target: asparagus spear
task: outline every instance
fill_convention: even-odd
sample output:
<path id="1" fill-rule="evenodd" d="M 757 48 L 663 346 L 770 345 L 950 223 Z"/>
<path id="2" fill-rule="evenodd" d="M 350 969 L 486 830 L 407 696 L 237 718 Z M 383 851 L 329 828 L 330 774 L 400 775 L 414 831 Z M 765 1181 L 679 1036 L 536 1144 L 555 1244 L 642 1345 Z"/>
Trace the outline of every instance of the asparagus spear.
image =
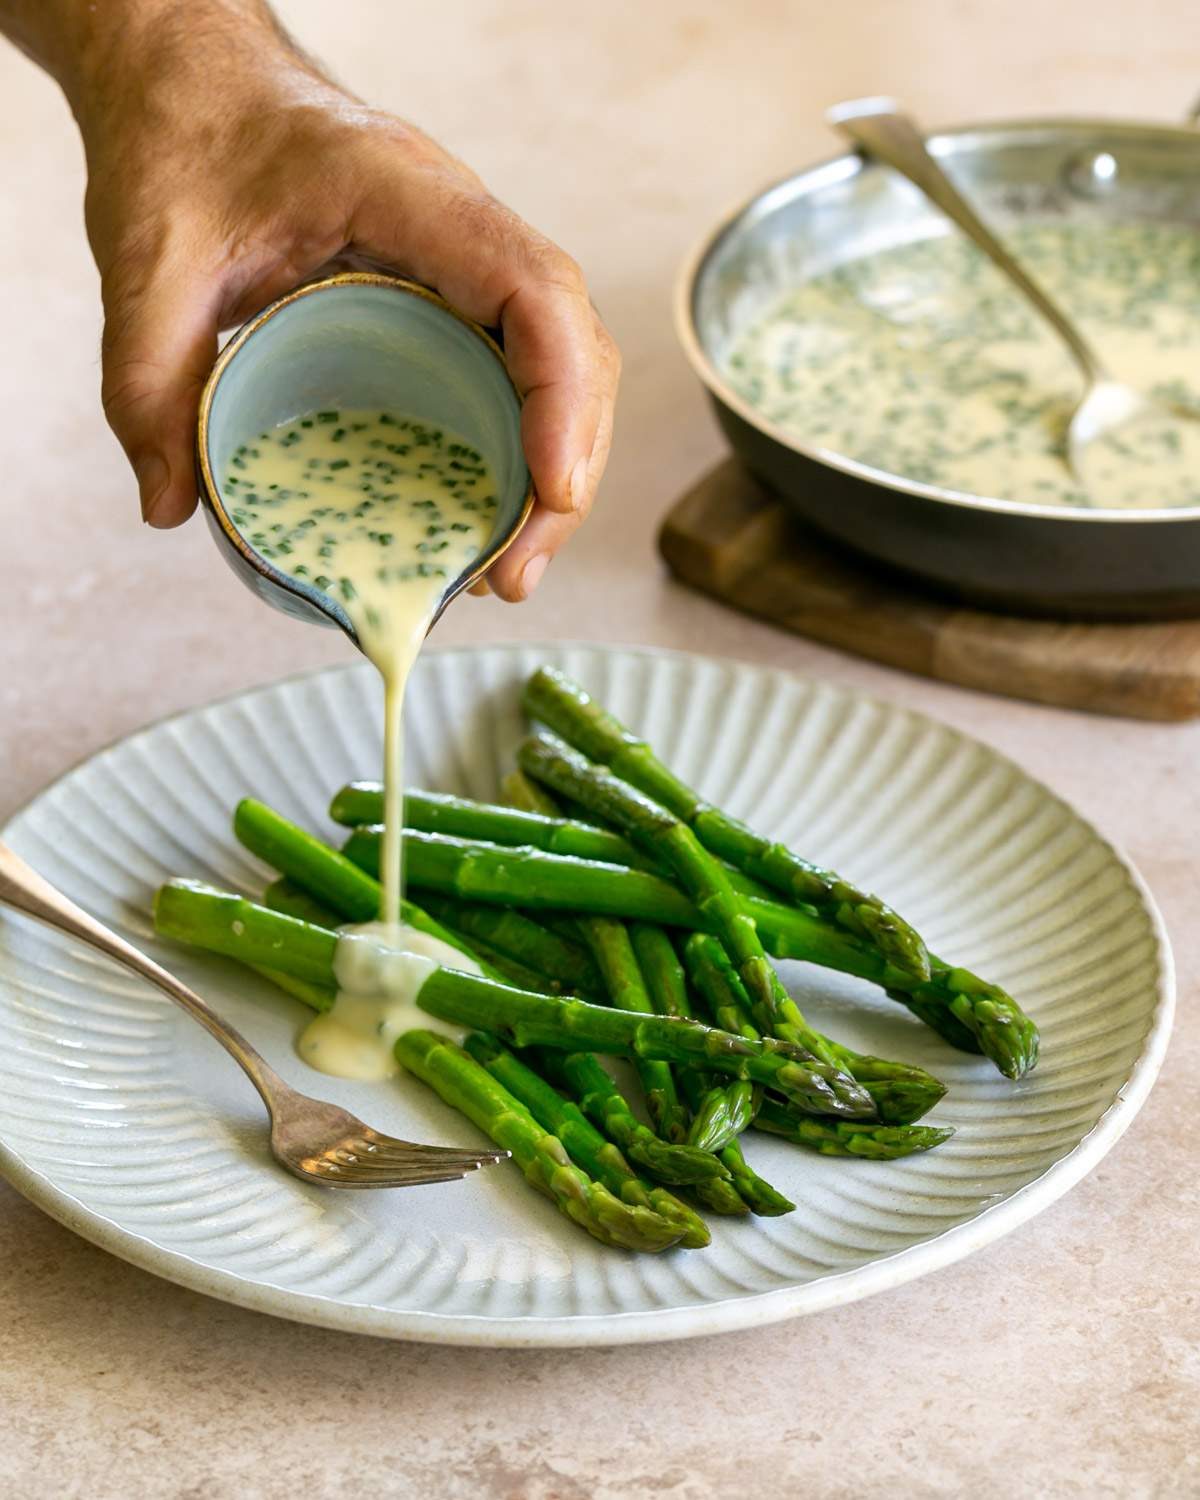
<path id="1" fill-rule="evenodd" d="M 919 1067 L 863 1055 L 816 1033 L 814 1051 L 839 1063 L 871 1094 L 882 1122 L 905 1125 L 919 1118 L 946 1094 L 943 1084 Z M 720 1027 L 751 1038 L 760 1034 L 753 1005 L 720 942 L 708 934 L 691 934 L 682 947 L 689 979 L 706 1002 L 711 1019 Z M 804 1021 L 795 1003 L 781 985 L 781 998 L 777 1006 L 774 1034 L 788 1041 L 801 1034 L 811 1047 L 814 1037 L 805 1024 L 802 1032 L 790 1023 L 794 1016 Z"/>
<path id="2" fill-rule="evenodd" d="M 709 855 L 686 824 L 614 776 L 568 748 L 541 737 L 523 742 L 517 756 L 524 772 L 562 795 L 572 796 L 616 824 L 668 865 L 694 900 L 706 923 L 716 932 L 733 957 L 748 994 L 767 1011 L 774 1011 L 781 986 L 743 901 L 731 887 L 719 862 Z M 796 1035 L 788 1038 L 833 1071 L 827 1075 L 834 1089 L 849 1099 L 861 1102 L 862 1092 L 839 1066 L 815 1051 L 809 1038 Z"/>
<path id="3" fill-rule="evenodd" d="M 823 933 L 805 932 L 777 921 L 772 908 L 761 902 L 763 913 L 759 925 L 772 956 L 811 961 L 872 981 L 957 1049 L 986 1055 L 1006 1078 L 1018 1079 L 1036 1065 L 1039 1048 L 1039 1030 L 1012 997 L 1000 987 L 931 955 L 931 980 L 921 984 L 896 971 L 846 933 L 840 948 L 830 938 L 833 928 Z M 747 906 L 753 913 L 756 903 L 748 900 Z"/>
<path id="4" fill-rule="evenodd" d="M 895 1125 L 908 1125 L 920 1119 L 946 1095 L 946 1085 L 918 1065 L 891 1061 L 859 1053 L 837 1042 L 830 1042 L 833 1054 L 841 1064 L 864 1088 L 874 1101 L 881 1123 Z"/>
<path id="5" fill-rule="evenodd" d="M 639 740 L 574 682 L 553 668 L 543 668 L 534 673 L 525 687 L 524 702 L 528 712 L 589 758 L 600 763 L 687 822 L 710 851 L 794 899 L 812 904 L 849 930 L 872 939 L 887 962 L 919 981 L 929 977 L 928 958 L 921 937 L 887 905 L 836 875 L 801 858 L 782 845 L 761 838 L 746 826 L 704 801 L 665 767 L 646 742 Z"/>
<path id="6" fill-rule="evenodd" d="M 696 1023 L 626 1012 L 582 1001 L 531 993 L 442 966 L 428 976 L 413 999 L 429 1015 L 491 1032 L 519 1047 L 538 1045 L 682 1062 L 731 1076 L 770 1085 L 776 1092 L 813 1111 L 852 1117 L 855 1109 L 837 1096 L 821 1074 L 789 1044 L 769 1039 L 751 1042 Z M 176 881 L 160 888 L 155 905 L 156 926 L 163 935 L 252 963 L 261 963 L 322 985 L 332 983 L 336 934 L 237 897 L 192 883 Z"/>
<path id="7" fill-rule="evenodd" d="M 798 1115 L 771 1100 L 766 1100 L 755 1121 L 755 1128 L 781 1137 L 824 1154 L 838 1156 L 853 1156 L 876 1160 L 892 1160 L 933 1149 L 954 1135 L 954 1128 L 914 1125 L 871 1125 L 863 1129 L 846 1122 L 835 1122 Z"/>
<path id="8" fill-rule="evenodd" d="M 578 924 L 602 975 L 610 1004 L 622 1010 L 651 1016 L 654 1012 L 625 923 L 611 917 L 581 916 Z M 670 1063 L 657 1059 L 637 1059 L 635 1065 L 652 1123 L 661 1139 L 678 1144 L 687 1137 L 687 1115 L 679 1099 Z"/>
<path id="9" fill-rule="evenodd" d="M 1037 1063 L 1038 1030 L 1006 991 L 925 952 L 919 938 L 889 908 L 802 860 L 782 846 L 770 844 L 712 806 L 704 803 L 658 761 L 649 747 L 635 738 L 580 688 L 554 669 L 541 669 L 526 687 L 525 702 L 529 712 L 586 754 L 602 762 L 691 824 L 709 850 L 800 900 L 810 901 L 846 929 L 867 934 L 885 961 L 882 973 L 831 963 L 881 983 L 887 992 L 959 1049 L 984 1052 L 1007 1077 L 1018 1078 Z M 787 953 L 775 947 L 774 956 L 807 957 L 803 952 Z M 823 881 L 829 892 L 823 900 L 818 887 Z"/>
<path id="10" fill-rule="evenodd" d="M 737 1215 L 750 1211 L 767 1217 L 791 1212 L 795 1206 L 749 1167 L 737 1139 L 731 1139 L 719 1152 L 719 1160 L 730 1172 L 731 1181 L 700 1184 L 694 1190 L 702 1202 L 714 1212 Z M 669 937 L 660 929 L 644 923 L 633 928 L 634 949 L 644 956 L 643 963 L 652 1002 L 659 1014 L 685 1020 L 692 1019 L 692 1009 L 684 971 Z M 677 1074 L 680 1088 L 693 1112 L 698 1112 L 705 1100 L 706 1076 L 689 1068 Z"/>
<path id="11" fill-rule="evenodd" d="M 501 783 L 501 795 L 506 806 L 560 820 L 564 817 L 563 805 L 545 789 L 518 769 L 506 776 Z M 770 887 L 726 863 L 724 867 L 731 884 L 742 894 L 772 901 L 776 894 Z M 625 847 L 618 856 L 615 847 L 608 857 L 613 863 L 628 864 L 635 868 L 656 869 L 654 861 L 645 857 L 619 835 L 609 834 Z M 596 820 L 587 821 L 586 810 L 573 806 L 571 810 L 577 815 L 567 820 L 572 827 L 598 831 Z"/>
<path id="12" fill-rule="evenodd" d="M 691 1186 L 704 1205 L 723 1215 L 746 1215 L 750 1208 L 729 1181 L 730 1167 L 713 1155 L 665 1143 L 637 1119 L 612 1078 L 596 1057 L 589 1053 L 566 1054 L 543 1048 L 538 1055 L 540 1070 L 576 1096 L 585 1111 L 611 1140 L 623 1148 L 628 1156 L 659 1182 Z M 506 798 L 535 810 L 555 812 L 558 804 L 519 772 L 514 772 L 503 782 Z M 661 948 L 657 957 L 644 950 L 652 990 L 655 982 L 656 965 L 664 958 Z M 674 950 L 662 933 L 670 959 L 674 959 Z"/>
<path id="13" fill-rule="evenodd" d="M 638 1119 L 610 1074 L 591 1052 L 566 1053 L 543 1047 L 533 1053 L 538 1071 L 571 1095 L 588 1118 L 637 1165 L 656 1181 L 671 1185 L 691 1185 L 728 1177 L 728 1170 L 710 1153 L 664 1141 Z"/>
<path id="14" fill-rule="evenodd" d="M 560 1140 L 537 1124 L 530 1112 L 459 1047 L 433 1031 L 415 1030 L 403 1033 L 396 1043 L 396 1057 L 407 1070 L 433 1088 L 445 1102 L 463 1113 L 496 1143 L 505 1146 L 531 1185 L 551 1199 L 559 1210 L 604 1244 L 646 1252 L 664 1251 L 681 1239 L 681 1229 L 651 1209 L 623 1202 L 572 1163 Z"/>
<path id="15" fill-rule="evenodd" d="M 540 923 L 514 910 L 481 904 L 460 902 L 431 893 L 423 898 L 423 908 L 442 923 L 507 955 L 551 981 L 555 992 L 570 991 L 592 997 L 603 996 L 605 988 L 604 978 L 582 943 L 569 940 Z"/>
<path id="16" fill-rule="evenodd" d="M 501 795 L 505 805 L 520 810 L 552 816 L 560 816 L 560 806 L 551 795 L 528 778 L 519 769 L 515 769 L 501 779 Z"/>
<path id="17" fill-rule="evenodd" d="M 730 1168 L 732 1185 L 740 1198 L 754 1215 L 772 1217 L 785 1215 L 795 1210 L 796 1205 L 757 1173 L 746 1160 L 740 1141 L 734 1139 L 720 1153 L 720 1160 Z"/>
<path id="18" fill-rule="evenodd" d="M 415 1000 L 421 1008 L 444 1019 L 489 1030 L 520 1048 L 533 1045 L 602 1052 L 628 1057 L 678 1062 L 767 1085 L 804 1109 L 847 1117 L 862 1115 L 863 1105 L 840 1098 L 821 1074 L 789 1044 L 763 1039 L 756 1043 L 696 1023 L 627 1012 L 579 1000 L 529 994 L 441 967 L 428 976 Z"/>
<path id="19" fill-rule="evenodd" d="M 625 1203 L 656 1212 L 680 1231 L 680 1243 L 689 1248 L 703 1248 L 712 1240 L 704 1220 L 670 1192 L 639 1179 L 616 1145 L 604 1137 L 572 1101 L 562 1097 L 557 1091 L 487 1033 L 475 1032 L 464 1038 L 463 1049 L 532 1114 L 536 1121 L 559 1139 L 575 1163 Z"/>
<path id="20" fill-rule="evenodd" d="M 694 1190 L 700 1201 L 714 1212 L 738 1215 L 746 1210 L 758 1216 L 779 1216 L 794 1211 L 796 1205 L 755 1172 L 747 1162 L 739 1140 L 734 1138 L 718 1152 L 718 1159 L 730 1172 L 730 1181 L 698 1184 Z M 704 1087 L 702 1076 L 692 1070 L 681 1070 L 678 1076 L 680 1087 L 692 1108 L 698 1108 L 703 1101 Z"/>
<path id="21" fill-rule="evenodd" d="M 259 965 L 250 965 L 256 972 L 292 997 L 300 1000 L 314 1010 L 322 1012 L 333 1006 L 337 991 L 329 985 L 318 985 L 272 968 Z"/>
<path id="22" fill-rule="evenodd" d="M 704 1094 L 692 1111 L 692 1118 L 686 1138 L 688 1144 L 702 1150 L 719 1151 L 749 1126 L 761 1102 L 761 1090 L 740 1080 L 728 1083 L 708 1079 Z M 686 982 L 683 969 L 673 944 L 663 929 L 639 922 L 630 928 L 630 937 L 649 992 L 659 991 L 678 998 L 654 1008 L 665 1014 L 681 1014 L 686 1002 Z"/>
<path id="23" fill-rule="evenodd" d="M 274 908 L 259 905 L 237 895 L 188 880 L 173 880 L 163 885 L 155 895 L 154 927 L 161 936 L 236 958 L 264 975 L 279 987 L 318 1010 L 328 1009 L 337 991 L 333 964 L 339 934 L 325 925 L 289 913 L 286 908 L 293 905 L 311 911 L 312 903 L 295 900 L 294 894 L 278 881 L 266 893 L 279 905 Z M 473 957 L 468 947 L 417 908 L 410 906 L 406 918 L 413 917 L 411 924 L 438 937 Z"/>
<path id="24" fill-rule="evenodd" d="M 405 875 L 410 885 L 469 901 L 518 907 L 524 910 L 583 910 L 615 915 L 645 915 L 684 924 L 699 920 L 693 905 L 660 876 L 627 867 L 557 855 L 527 847 L 507 847 L 415 832 L 404 835 Z M 378 870 L 382 831 L 373 827 L 356 828 L 343 846 L 342 855 L 364 873 Z"/>
<path id="25" fill-rule="evenodd" d="M 710 1085 L 697 1102 L 685 1137 L 687 1144 L 704 1151 L 718 1152 L 738 1138 L 753 1122 L 762 1104 L 762 1089 L 740 1081 L 727 1085 Z"/>
<path id="26" fill-rule="evenodd" d="M 527 847 L 505 847 L 416 832 L 404 835 L 405 871 L 410 885 L 465 900 L 537 911 L 583 911 L 694 929 L 707 929 L 708 923 L 695 905 L 666 879 L 651 872 L 553 854 Z M 887 983 L 900 983 L 904 977 L 888 970 L 870 949 L 805 911 L 747 896 L 743 902 L 769 950 L 777 957 L 802 958 Z M 373 879 L 379 865 L 383 831 L 376 827 L 355 828 L 340 855 Z M 243 843 L 257 854 L 264 843 L 251 826 L 250 814 L 244 812 L 236 828 Z M 327 855 L 337 853 L 293 825 L 287 825 L 310 843 L 305 857 L 315 858 L 314 844 Z M 318 872 L 310 869 L 308 878 L 334 888 L 340 871 Z M 275 844 L 267 861 L 293 857 L 291 852 Z M 271 812 L 276 837 L 286 820 Z M 252 804 L 255 820 L 271 810 Z"/>
<path id="27" fill-rule="evenodd" d="M 512 846 L 529 846 L 556 853 L 626 865 L 640 864 L 637 852 L 620 834 L 557 816 L 482 803 L 450 795 L 409 790 L 404 799 L 405 828 Z M 331 801 L 330 816 L 334 821 L 351 827 L 382 824 L 384 808 L 383 786 L 374 782 L 355 782 L 343 787 Z"/>
<path id="28" fill-rule="evenodd" d="M 479 967 L 486 976 L 511 987 L 546 994 L 561 994 L 561 987 L 541 974 L 489 945 L 472 935 L 466 935 L 447 925 L 444 929 L 453 945 L 472 956 Z"/>
<path id="29" fill-rule="evenodd" d="M 242 897 L 189 880 L 171 880 L 156 892 L 153 915 L 156 932 L 161 936 L 231 957 L 252 966 L 271 968 L 314 985 L 330 988 L 335 985 L 333 966 L 338 937 L 335 932 L 258 905 Z"/>
<path id="30" fill-rule="evenodd" d="M 692 902 L 665 880 L 648 872 L 525 849 L 478 844 L 436 835 L 411 834 L 405 840 L 407 872 L 412 885 L 486 903 L 544 910 L 585 910 L 698 930 L 707 930 L 709 923 Z M 1004 991 L 934 958 L 932 980 L 921 985 L 887 965 L 870 945 L 801 909 L 743 896 L 744 908 L 772 956 L 810 961 L 873 981 L 957 1047 L 986 1053 L 1007 1077 L 1018 1077 L 1036 1063 L 1037 1028 Z M 351 874 L 354 863 L 259 803 L 248 799 L 237 808 L 235 831 L 246 846 L 351 921 L 378 916 L 379 885 L 363 868 Z M 361 828 L 351 838 L 346 849 L 369 868 L 378 868 L 378 841 Z"/>
<path id="31" fill-rule="evenodd" d="M 239 802 L 234 812 L 234 834 L 245 847 L 322 904 L 334 910 L 343 921 L 366 922 L 379 918 L 381 893 L 378 881 L 315 837 L 256 800 L 248 798 Z"/>
<path id="32" fill-rule="evenodd" d="M 336 929 L 341 920 L 335 912 L 318 901 L 302 888 L 285 877 L 280 877 L 268 885 L 263 892 L 262 903 L 273 910 L 300 918 L 315 925 Z"/>

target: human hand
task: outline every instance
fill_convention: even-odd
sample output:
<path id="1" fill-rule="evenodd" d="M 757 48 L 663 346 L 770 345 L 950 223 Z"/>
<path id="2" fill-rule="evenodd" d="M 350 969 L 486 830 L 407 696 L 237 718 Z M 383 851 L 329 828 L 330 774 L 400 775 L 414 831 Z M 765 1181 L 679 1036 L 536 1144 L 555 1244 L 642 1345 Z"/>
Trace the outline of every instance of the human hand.
<path id="1" fill-rule="evenodd" d="M 110 10 L 129 12 L 89 47 L 89 65 L 69 94 L 79 119 L 88 159 L 86 226 L 101 276 L 105 319 L 102 390 L 105 412 L 137 475 L 144 517 L 154 527 L 176 526 L 197 504 L 192 449 L 199 394 L 215 357 L 218 334 L 334 261 L 357 258 L 399 270 L 433 287 L 473 320 L 502 329 L 510 373 L 524 397 L 521 434 L 539 503 L 521 535 L 488 575 L 494 592 L 513 602 L 529 595 L 553 555 L 587 515 L 608 454 L 620 361 L 613 342 L 591 305 L 577 264 L 488 193 L 476 175 L 418 129 L 362 103 L 330 82 L 287 39 L 258 0 L 123 0 Z"/>

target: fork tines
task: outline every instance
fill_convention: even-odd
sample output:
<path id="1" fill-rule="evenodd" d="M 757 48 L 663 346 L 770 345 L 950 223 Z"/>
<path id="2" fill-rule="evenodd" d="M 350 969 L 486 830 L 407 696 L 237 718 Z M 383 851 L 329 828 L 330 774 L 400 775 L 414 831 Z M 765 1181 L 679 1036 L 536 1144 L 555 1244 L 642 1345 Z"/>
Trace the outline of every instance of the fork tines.
<path id="1" fill-rule="evenodd" d="M 337 1142 L 316 1157 L 309 1157 L 300 1164 L 304 1173 L 343 1186 L 380 1187 L 419 1185 L 458 1180 L 467 1172 L 503 1161 L 511 1154 L 504 1150 L 481 1151 L 450 1147 L 428 1146 L 399 1140 L 370 1131 Z"/>

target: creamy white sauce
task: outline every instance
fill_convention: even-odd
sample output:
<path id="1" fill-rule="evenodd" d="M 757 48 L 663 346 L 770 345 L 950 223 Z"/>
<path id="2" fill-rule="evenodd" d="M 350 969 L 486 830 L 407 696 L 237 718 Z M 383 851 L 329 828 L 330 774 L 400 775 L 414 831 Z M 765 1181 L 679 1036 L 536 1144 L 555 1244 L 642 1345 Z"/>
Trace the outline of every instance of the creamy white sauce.
<path id="1" fill-rule="evenodd" d="M 487 547 L 498 507 L 490 468 L 476 449 L 443 429 L 399 414 L 329 409 L 297 417 L 238 448 L 222 484 L 231 520 L 256 550 L 282 570 L 317 586 L 342 605 L 354 626 L 364 652 L 382 674 L 385 691 L 385 837 L 381 866 L 384 921 L 398 924 L 402 886 L 402 706 L 409 673 L 444 591 Z"/>
<path id="2" fill-rule="evenodd" d="M 968 493 L 1044 505 L 1133 509 L 1200 505 L 1200 423 L 1167 420 L 1132 426 L 1099 445 L 1082 486 L 1066 464 L 1066 426 L 1082 394 L 1082 378 L 1055 334 L 990 263 L 961 236 L 951 235 L 882 251 L 820 276 L 774 303 L 731 347 L 724 365 L 733 388 L 774 423 L 807 443 L 903 477 Z M 1164 224 L 1052 224 L 1025 224 L 1006 233 L 1009 246 L 1092 342 L 1115 377 L 1150 395 L 1200 411 L 1200 235 L 1193 228 Z"/>
<path id="3" fill-rule="evenodd" d="M 415 1002 L 422 986 L 435 969 L 442 966 L 477 975 L 482 972 L 473 959 L 444 941 L 406 925 L 393 927 L 380 921 L 341 929 L 333 963 L 338 989 L 334 1005 L 309 1023 L 298 1042 L 302 1059 L 326 1074 L 363 1081 L 387 1080 L 401 1070 L 393 1052 L 396 1040 L 406 1030 L 430 1027 L 431 1019 Z"/>
<path id="4" fill-rule="evenodd" d="M 490 469 L 479 453 L 456 436 L 416 419 L 388 413 L 325 409 L 296 418 L 238 448 L 222 487 L 231 520 L 256 550 L 282 570 L 313 584 L 339 602 L 355 627 L 361 647 L 383 676 L 385 695 L 385 836 L 381 867 L 383 890 L 381 922 L 344 930 L 334 958 L 338 992 L 333 1007 L 310 1023 L 299 1041 L 301 1056 L 320 1071 L 361 1080 L 387 1079 L 399 1070 L 393 1047 L 402 1031 L 428 1025 L 429 1019 L 414 1003 L 421 986 L 439 964 L 479 974 L 479 967 L 457 949 L 401 924 L 403 757 L 402 707 L 409 674 L 444 591 L 485 550 L 494 526 L 497 504 Z"/>

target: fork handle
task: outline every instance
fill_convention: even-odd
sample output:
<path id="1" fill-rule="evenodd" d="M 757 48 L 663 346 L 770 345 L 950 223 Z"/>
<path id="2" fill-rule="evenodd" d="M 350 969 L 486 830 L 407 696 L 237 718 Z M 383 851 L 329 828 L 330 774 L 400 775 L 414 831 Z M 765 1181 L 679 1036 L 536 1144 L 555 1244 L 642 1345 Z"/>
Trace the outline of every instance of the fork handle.
<path id="1" fill-rule="evenodd" d="M 1067 317 L 1031 277 L 970 206 L 926 147 L 924 138 L 912 119 L 900 111 L 892 99 L 869 98 L 844 102 L 827 111 L 827 121 L 868 154 L 902 174 L 965 233 L 1018 288 L 1059 335 L 1089 383 L 1109 378 L 1099 357 Z"/>
<path id="2" fill-rule="evenodd" d="M 83 942 L 155 985 L 203 1026 L 238 1063 L 254 1084 L 274 1118 L 275 1100 L 293 1092 L 250 1043 L 185 984 L 64 896 L 4 843 L 0 841 L 0 902 Z"/>

